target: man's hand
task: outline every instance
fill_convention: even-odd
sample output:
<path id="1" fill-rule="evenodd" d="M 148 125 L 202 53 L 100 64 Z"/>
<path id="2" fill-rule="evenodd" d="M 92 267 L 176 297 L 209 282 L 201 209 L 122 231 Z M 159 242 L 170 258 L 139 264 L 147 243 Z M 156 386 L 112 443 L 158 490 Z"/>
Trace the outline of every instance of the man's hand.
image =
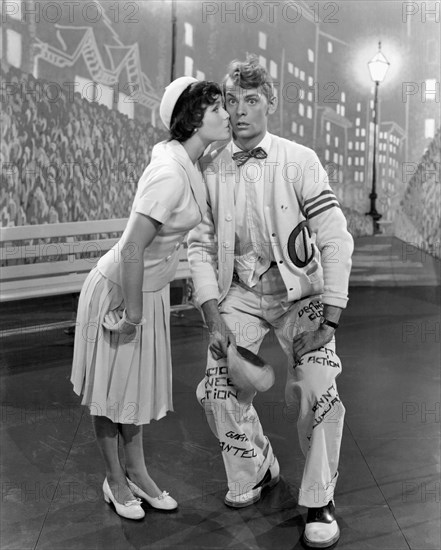
<path id="1" fill-rule="evenodd" d="M 296 336 L 293 341 L 293 353 L 295 364 L 299 363 L 303 355 L 309 352 L 317 349 L 325 345 L 331 341 L 335 331 L 333 328 L 325 325 L 321 325 L 316 331 L 304 332 Z"/>
<path id="2" fill-rule="evenodd" d="M 226 325 L 219 312 L 217 300 L 212 299 L 202 304 L 202 309 L 208 328 L 210 336 L 209 349 L 214 359 L 217 360 L 227 357 L 227 349 L 230 344 L 236 345 L 234 336 Z"/>
<path id="3" fill-rule="evenodd" d="M 212 329 L 210 332 L 210 336 L 209 349 L 214 359 L 217 360 L 227 357 L 227 350 L 229 345 L 235 345 L 235 339 L 232 333 L 228 331 L 228 328 L 220 316 L 215 328 L 212 325 Z"/>

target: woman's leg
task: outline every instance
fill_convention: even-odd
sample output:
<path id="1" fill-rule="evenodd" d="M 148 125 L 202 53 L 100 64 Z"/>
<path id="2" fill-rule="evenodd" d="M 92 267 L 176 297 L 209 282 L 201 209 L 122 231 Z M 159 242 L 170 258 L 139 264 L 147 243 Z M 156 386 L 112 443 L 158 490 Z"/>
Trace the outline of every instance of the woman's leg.
<path id="1" fill-rule="evenodd" d="M 105 463 L 106 475 L 110 488 L 115 499 L 122 504 L 129 500 L 133 500 L 134 497 L 127 484 L 125 473 L 120 463 L 118 451 L 118 425 L 105 416 L 100 416 L 92 415 L 92 421 L 97 442 Z"/>
<path id="2" fill-rule="evenodd" d="M 120 424 L 119 427 L 122 437 L 125 456 L 125 463 L 127 475 L 135 484 L 151 497 L 155 498 L 161 495 L 162 491 L 158 487 L 149 474 L 146 467 L 143 446 L 143 427 L 131 424 Z"/>

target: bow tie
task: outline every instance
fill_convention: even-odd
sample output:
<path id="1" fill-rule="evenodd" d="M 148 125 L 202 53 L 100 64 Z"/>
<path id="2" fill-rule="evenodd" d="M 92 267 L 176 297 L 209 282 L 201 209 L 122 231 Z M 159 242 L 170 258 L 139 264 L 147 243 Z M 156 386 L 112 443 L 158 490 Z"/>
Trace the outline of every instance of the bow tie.
<path id="1" fill-rule="evenodd" d="M 244 164 L 252 157 L 258 159 L 263 159 L 267 157 L 267 154 L 262 147 L 258 147 L 248 151 L 239 151 L 233 154 L 232 157 L 235 161 L 238 167 L 242 166 Z"/>

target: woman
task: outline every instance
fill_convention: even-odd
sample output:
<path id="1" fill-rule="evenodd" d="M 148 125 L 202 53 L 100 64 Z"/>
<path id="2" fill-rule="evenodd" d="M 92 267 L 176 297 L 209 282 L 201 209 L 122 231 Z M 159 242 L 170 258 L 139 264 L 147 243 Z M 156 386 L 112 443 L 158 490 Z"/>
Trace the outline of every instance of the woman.
<path id="1" fill-rule="evenodd" d="M 127 226 L 119 242 L 101 258 L 84 283 L 79 302 L 71 381 L 77 394 L 83 394 L 82 404 L 89 406 L 98 444 L 104 459 L 106 471 L 103 490 L 105 500 L 113 503 L 118 514 L 131 519 L 141 519 L 145 515 L 140 505 L 140 496 L 155 508 L 171 510 L 177 507 L 176 501 L 156 485 L 149 475 L 145 464 L 142 441 L 142 425 L 161 418 L 172 409 L 172 397 L 169 316 L 169 283 L 174 277 L 179 260 L 179 249 L 188 231 L 201 221 L 206 207 L 205 191 L 197 160 L 212 141 L 228 139 L 230 135 L 229 117 L 222 105 L 220 88 L 212 82 L 200 82 L 190 77 L 180 77 L 167 87 L 160 105 L 160 117 L 172 137 L 154 147 L 151 162 L 140 179 Z M 118 459 L 118 439 L 121 435 L 125 461 L 123 466 Z"/>

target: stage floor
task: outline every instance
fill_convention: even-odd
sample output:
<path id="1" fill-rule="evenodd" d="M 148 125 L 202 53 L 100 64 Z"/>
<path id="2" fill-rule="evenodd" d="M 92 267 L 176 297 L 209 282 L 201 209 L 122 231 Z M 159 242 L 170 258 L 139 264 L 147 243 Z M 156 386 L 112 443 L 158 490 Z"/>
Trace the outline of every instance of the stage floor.
<path id="1" fill-rule="evenodd" d="M 281 481 L 255 504 L 240 510 L 228 509 L 222 502 L 227 489 L 221 454 L 193 393 L 204 372 L 207 335 L 197 311 L 191 309 L 181 317 L 172 316 L 172 334 L 175 412 L 145 428 L 145 449 L 149 470 L 159 486 L 169 491 L 179 502 L 178 512 L 165 513 L 146 507 L 146 518 L 140 522 L 121 519 L 102 499 L 103 468 L 88 413 L 82 408 L 69 383 L 73 338 L 61 329 L 19 334 L 1 339 L 2 434 L 1 550 L 131 549 L 247 549 L 290 550 L 304 547 L 300 541 L 305 519 L 305 509 L 296 505 L 303 464 L 294 424 L 284 410 L 285 359 L 272 334 L 267 337 L 260 353 L 274 364 L 277 376 L 274 387 L 256 398 L 255 405 L 281 466 Z M 435 274 L 434 285 L 425 281 L 419 286 L 414 278 L 387 285 L 364 278 L 365 284 L 351 286 L 350 301 L 338 332 L 337 349 L 343 363 L 343 372 L 338 381 L 339 394 L 347 409 L 335 503 L 342 535 L 337 547 L 342 550 L 420 550 L 440 548 L 440 339 L 439 276 Z"/>

